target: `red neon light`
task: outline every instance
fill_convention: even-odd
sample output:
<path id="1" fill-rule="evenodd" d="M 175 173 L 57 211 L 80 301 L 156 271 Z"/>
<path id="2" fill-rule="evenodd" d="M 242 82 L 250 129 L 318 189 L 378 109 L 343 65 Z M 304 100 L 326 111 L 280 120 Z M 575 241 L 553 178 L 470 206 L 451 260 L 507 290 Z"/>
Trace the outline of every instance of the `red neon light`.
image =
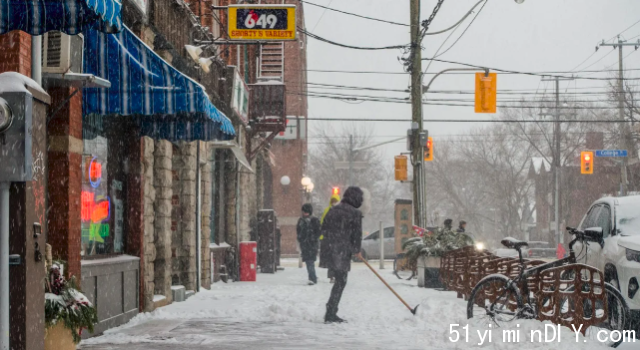
<path id="1" fill-rule="evenodd" d="M 83 191 L 81 193 L 81 221 L 86 222 L 100 223 L 109 218 L 110 212 L 110 202 L 108 199 L 95 203 L 95 194 L 91 192 Z"/>
<path id="2" fill-rule="evenodd" d="M 110 217 L 109 216 L 110 204 L 108 200 L 104 200 L 94 205 L 93 208 L 91 215 L 91 220 L 93 223 L 97 223 L 101 222 L 105 220 Z"/>
<path id="3" fill-rule="evenodd" d="M 102 178 L 102 165 L 96 161 L 92 161 L 89 168 L 89 174 L 91 181 L 96 181 Z"/>
<path id="4" fill-rule="evenodd" d="M 95 196 L 94 193 L 83 191 L 81 193 L 81 220 L 84 222 L 91 220 L 91 214 L 93 210 L 94 200 Z"/>

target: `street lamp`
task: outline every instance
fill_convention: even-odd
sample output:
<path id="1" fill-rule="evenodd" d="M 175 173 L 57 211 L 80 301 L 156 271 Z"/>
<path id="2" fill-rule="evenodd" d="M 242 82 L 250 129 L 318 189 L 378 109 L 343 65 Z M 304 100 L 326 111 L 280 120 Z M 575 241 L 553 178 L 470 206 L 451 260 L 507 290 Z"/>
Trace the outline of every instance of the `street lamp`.
<path id="1" fill-rule="evenodd" d="M 302 191 L 303 191 L 308 194 L 312 192 L 315 186 L 314 185 L 311 179 L 307 176 L 306 176 L 301 179 Z"/>
<path id="2" fill-rule="evenodd" d="M 280 182 L 283 187 L 284 194 L 285 192 L 286 194 L 288 186 L 290 185 L 291 181 L 289 177 L 289 176 L 285 176 L 287 175 L 281 177 Z"/>

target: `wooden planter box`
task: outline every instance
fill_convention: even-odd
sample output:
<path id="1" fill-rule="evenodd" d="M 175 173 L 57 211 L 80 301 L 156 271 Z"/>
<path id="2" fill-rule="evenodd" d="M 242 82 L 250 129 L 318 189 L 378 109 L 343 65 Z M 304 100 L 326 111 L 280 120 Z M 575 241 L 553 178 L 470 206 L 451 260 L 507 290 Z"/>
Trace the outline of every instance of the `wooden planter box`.
<path id="1" fill-rule="evenodd" d="M 441 261 L 441 257 L 435 257 L 431 256 L 429 257 L 420 257 L 417 262 L 418 270 L 418 286 L 428 288 L 441 288 L 443 287 L 439 279 L 439 273 Z"/>
<path id="2" fill-rule="evenodd" d="M 45 343 L 44 350 L 76 350 L 76 345 L 73 341 L 71 331 L 65 328 L 63 323 L 64 321 L 60 320 L 56 325 L 46 329 L 45 334 Z"/>

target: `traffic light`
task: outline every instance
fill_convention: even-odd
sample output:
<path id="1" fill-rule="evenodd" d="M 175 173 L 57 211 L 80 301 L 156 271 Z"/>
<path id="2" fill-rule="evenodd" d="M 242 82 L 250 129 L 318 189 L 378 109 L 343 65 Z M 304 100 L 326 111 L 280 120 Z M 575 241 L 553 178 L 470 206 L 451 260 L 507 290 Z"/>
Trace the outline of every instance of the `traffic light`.
<path id="1" fill-rule="evenodd" d="M 497 73 L 476 73 L 475 100 L 475 113 L 496 113 L 497 89 Z"/>
<path id="2" fill-rule="evenodd" d="M 340 188 L 338 187 L 333 187 L 332 190 L 332 195 L 340 195 Z"/>
<path id="3" fill-rule="evenodd" d="M 433 142 L 432 137 L 428 137 L 428 138 L 427 142 L 425 146 L 424 157 L 424 161 L 432 161 L 433 159 Z"/>
<path id="4" fill-rule="evenodd" d="M 407 181 L 408 177 L 408 160 L 407 156 L 399 155 L 401 156 L 395 156 L 394 161 L 395 159 L 395 180 L 398 181 Z"/>
<path id="5" fill-rule="evenodd" d="M 589 151 L 585 151 L 581 152 L 581 174 L 593 174 L 593 152 Z"/>

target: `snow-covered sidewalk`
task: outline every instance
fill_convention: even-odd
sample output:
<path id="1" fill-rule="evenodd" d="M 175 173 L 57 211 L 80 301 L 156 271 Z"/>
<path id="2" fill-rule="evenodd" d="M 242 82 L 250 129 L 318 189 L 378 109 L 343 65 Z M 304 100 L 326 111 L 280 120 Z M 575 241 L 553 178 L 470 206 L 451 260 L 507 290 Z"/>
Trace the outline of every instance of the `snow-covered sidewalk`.
<path id="1" fill-rule="evenodd" d="M 418 288 L 415 281 L 401 281 L 391 274 L 391 265 L 380 272 L 409 304 L 421 304 L 414 317 L 362 263 L 353 265 L 338 314 L 350 323 L 325 325 L 323 321 L 325 306 L 332 286 L 325 277 L 315 286 L 306 286 L 306 268 L 289 267 L 275 274 L 259 274 L 257 283 L 217 283 L 208 291 L 201 292 L 182 303 L 176 303 L 149 313 L 139 315 L 126 325 L 108 331 L 102 336 L 86 340 L 81 343 L 81 349 L 104 350 L 120 349 L 135 350 L 160 349 L 409 349 L 454 349 L 471 348 L 520 350 L 525 349 L 565 350 L 568 346 L 582 350 L 607 349 L 600 344 L 579 337 L 577 344 L 575 334 L 567 328 L 562 328 L 562 342 L 539 343 L 530 341 L 529 333 L 534 329 L 544 330 L 544 324 L 537 321 L 520 322 L 521 340 L 519 344 L 503 342 L 502 330 L 493 330 L 491 342 L 486 339 L 484 345 L 479 345 L 478 328 L 466 318 L 466 302 L 457 298 L 455 293 Z M 461 325 L 456 328 L 462 335 L 458 342 L 450 341 L 456 336 L 449 331 L 452 324 Z M 624 344 L 618 349 L 638 349 L 640 342 Z M 469 342 L 465 343 L 463 326 L 470 323 Z M 319 276 L 326 277 L 326 270 L 318 269 Z"/>

